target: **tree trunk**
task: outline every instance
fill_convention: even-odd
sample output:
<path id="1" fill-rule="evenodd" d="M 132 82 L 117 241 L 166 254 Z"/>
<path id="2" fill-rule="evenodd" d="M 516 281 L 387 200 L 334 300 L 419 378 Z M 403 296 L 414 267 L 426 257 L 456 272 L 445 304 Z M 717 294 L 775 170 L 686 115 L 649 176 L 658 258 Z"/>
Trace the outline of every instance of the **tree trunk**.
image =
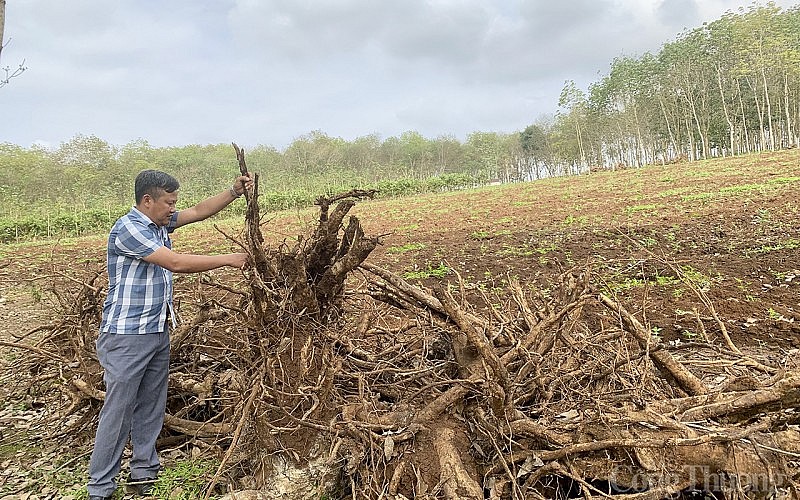
<path id="1" fill-rule="evenodd" d="M 4 30 L 5 14 L 6 0 L 0 0 L 0 61 L 2 61 L 2 50 L 4 43 Z"/>
<path id="2" fill-rule="evenodd" d="M 740 111 L 742 118 L 742 127 L 744 134 L 744 150 L 740 151 L 743 153 L 747 153 L 751 151 L 751 147 L 747 122 L 742 93 L 741 88 L 740 82 L 737 78 L 737 88 L 739 100 Z"/>
<path id="3" fill-rule="evenodd" d="M 766 110 L 768 127 L 767 132 L 769 135 L 768 141 L 770 151 L 775 151 L 775 143 L 772 119 L 771 102 L 769 96 L 769 90 L 766 73 L 766 70 L 763 66 L 761 72 Z"/>
<path id="4" fill-rule="evenodd" d="M 730 154 L 735 154 L 735 128 L 726 104 L 722 78 L 722 72 L 720 66 L 717 64 L 717 81 L 720 94 L 721 104 L 725 119 L 728 126 Z"/>
<path id="5" fill-rule="evenodd" d="M 789 77 L 788 73 L 784 73 L 784 102 L 786 122 L 786 137 L 787 147 L 791 147 L 795 146 L 795 142 L 793 138 L 790 100 L 789 81 Z"/>

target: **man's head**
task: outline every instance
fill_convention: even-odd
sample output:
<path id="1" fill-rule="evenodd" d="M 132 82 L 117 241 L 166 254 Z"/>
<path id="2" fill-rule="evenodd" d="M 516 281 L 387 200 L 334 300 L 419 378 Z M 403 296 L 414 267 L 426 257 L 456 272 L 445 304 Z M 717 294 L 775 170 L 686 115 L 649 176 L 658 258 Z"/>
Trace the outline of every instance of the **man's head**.
<path id="1" fill-rule="evenodd" d="M 144 170 L 138 174 L 135 180 L 135 198 L 137 208 L 154 222 L 159 225 L 164 226 L 168 224 L 172 214 L 176 211 L 177 191 L 179 187 L 179 182 L 169 174 L 154 170 Z"/>
<path id="2" fill-rule="evenodd" d="M 158 199 L 163 193 L 172 193 L 179 189 L 179 183 L 175 178 L 168 174 L 160 171 L 150 169 L 141 171 L 137 176 L 135 180 L 135 200 L 137 205 L 141 203 L 145 194 L 149 194 L 152 199 Z"/>

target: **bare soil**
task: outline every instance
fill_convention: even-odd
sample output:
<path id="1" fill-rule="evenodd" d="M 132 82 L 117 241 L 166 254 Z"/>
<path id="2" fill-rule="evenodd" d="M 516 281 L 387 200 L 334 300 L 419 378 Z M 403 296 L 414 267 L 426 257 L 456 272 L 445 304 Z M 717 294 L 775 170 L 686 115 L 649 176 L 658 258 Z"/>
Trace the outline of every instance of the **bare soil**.
<path id="1" fill-rule="evenodd" d="M 392 200 L 362 202 L 353 209 L 368 235 L 386 235 L 367 261 L 397 273 L 424 287 L 453 280 L 457 272 L 471 287 L 502 288 L 513 275 L 530 288 L 547 288 L 566 268 L 591 267 L 594 286 L 611 294 L 665 342 L 684 343 L 690 350 L 693 340 L 721 341 L 714 315 L 723 321 L 732 340 L 742 351 L 770 352 L 777 366 L 800 353 L 800 257 L 800 150 L 785 152 L 619 171 Z M 30 331 L 53 320 L 55 303 L 47 290 L 54 278 L 78 280 L 105 263 L 105 235 L 66 241 L 0 246 L 0 340 L 15 341 Z M 229 245 L 210 224 L 176 233 L 174 250 L 186 252 L 221 251 Z M 314 217 L 313 211 L 276 215 L 263 226 L 268 242 L 292 241 Z M 178 299 L 196 286 L 196 279 L 186 275 L 177 279 Z M 698 296 L 685 280 L 691 280 L 710 300 L 705 307 L 698 307 Z M 0 438 L 17 424 L 0 416 Z M 217 279 L 239 279 L 229 272 L 215 271 Z M 236 221 L 227 223 L 226 232 L 238 230 Z M 5 346 L 0 351 L 11 362 Z"/>

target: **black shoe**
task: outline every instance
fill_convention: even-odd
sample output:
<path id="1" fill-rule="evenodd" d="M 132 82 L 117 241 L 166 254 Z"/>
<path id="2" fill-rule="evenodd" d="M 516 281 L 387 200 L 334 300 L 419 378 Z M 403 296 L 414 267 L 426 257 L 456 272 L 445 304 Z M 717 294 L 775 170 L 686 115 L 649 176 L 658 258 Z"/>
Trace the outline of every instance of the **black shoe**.
<path id="1" fill-rule="evenodd" d="M 108 496 L 90 495 L 88 498 L 88 500 L 111 500 L 112 496 L 113 495 Z"/>
<path id="2" fill-rule="evenodd" d="M 130 492 L 142 496 L 149 496 L 153 490 L 154 484 L 157 479 L 156 477 L 135 479 L 129 477 L 126 483 L 126 489 Z"/>

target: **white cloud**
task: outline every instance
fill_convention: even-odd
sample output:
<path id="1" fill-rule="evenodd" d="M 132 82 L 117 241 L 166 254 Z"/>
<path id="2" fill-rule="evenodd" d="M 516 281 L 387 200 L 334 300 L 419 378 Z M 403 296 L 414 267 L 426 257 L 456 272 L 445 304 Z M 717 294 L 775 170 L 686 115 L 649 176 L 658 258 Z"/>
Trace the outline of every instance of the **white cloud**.
<path id="1" fill-rule="evenodd" d="M 93 134 L 119 145 L 142 137 L 155 145 L 230 142 L 281 146 L 314 129 L 347 139 L 378 132 L 383 138 L 413 129 L 427 136 L 452 135 L 463 139 L 471 131 L 515 131 L 556 110 L 559 89 L 568 78 L 583 89 L 605 72 L 614 57 L 656 51 L 687 27 L 695 27 L 741 5 L 733 0 L 410 0 L 395 2 L 363 0 L 225 0 L 217 2 L 133 0 L 65 2 L 61 0 L 21 0 L 7 3 L 6 36 L 14 39 L 3 52 L 3 67 L 25 59 L 29 70 L 0 90 L 0 140 L 28 146 L 34 143 L 57 144 L 79 134 Z"/>

